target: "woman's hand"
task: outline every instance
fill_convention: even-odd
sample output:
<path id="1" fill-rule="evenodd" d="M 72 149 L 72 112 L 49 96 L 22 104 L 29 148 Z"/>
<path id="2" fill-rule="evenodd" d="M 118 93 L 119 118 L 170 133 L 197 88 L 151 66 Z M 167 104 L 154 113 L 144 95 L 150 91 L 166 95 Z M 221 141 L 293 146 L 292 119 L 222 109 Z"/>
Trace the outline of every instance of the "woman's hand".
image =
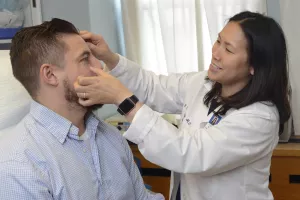
<path id="1" fill-rule="evenodd" d="M 74 84 L 75 90 L 79 98 L 79 103 L 84 106 L 90 106 L 96 104 L 114 104 L 118 106 L 121 103 L 127 98 L 134 94 L 128 90 L 119 80 L 109 74 L 98 68 L 91 67 L 91 70 L 98 76 L 88 77 L 78 77 L 77 81 Z"/>
<path id="2" fill-rule="evenodd" d="M 94 56 L 98 59 L 103 61 L 105 63 L 109 70 L 111 70 L 118 64 L 119 60 L 119 56 L 111 51 L 109 47 L 102 36 L 101 35 L 97 35 L 87 31 L 80 31 L 80 35 L 87 43 Z"/>

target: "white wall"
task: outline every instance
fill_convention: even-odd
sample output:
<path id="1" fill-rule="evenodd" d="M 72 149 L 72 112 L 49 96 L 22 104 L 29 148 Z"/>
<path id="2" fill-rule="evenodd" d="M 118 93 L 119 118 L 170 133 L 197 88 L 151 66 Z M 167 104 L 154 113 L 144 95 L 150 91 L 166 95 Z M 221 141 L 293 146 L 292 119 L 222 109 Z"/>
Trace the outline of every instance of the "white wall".
<path id="1" fill-rule="evenodd" d="M 90 30 L 91 26 L 90 27 L 89 5 L 87 0 L 41 0 L 42 16 L 42 21 L 46 21 L 50 20 L 55 17 L 64 19 L 73 23 L 77 28 L 86 30 Z"/>
<path id="2" fill-rule="evenodd" d="M 89 13 L 91 28 L 90 30 L 95 33 L 100 34 L 101 34 L 108 43 L 109 44 L 111 49 L 116 52 L 119 52 L 119 47 L 117 27 L 117 22 L 114 3 L 114 0 L 89 0 Z"/>
<path id="3" fill-rule="evenodd" d="M 289 66 L 290 82 L 292 89 L 292 100 L 291 98 L 292 113 L 295 135 L 300 135 L 300 81 L 299 77 L 300 72 L 299 68 L 300 60 L 298 49 L 300 45 L 299 37 L 300 33 L 300 27 L 295 25 L 299 21 L 297 21 L 300 17 L 299 13 L 300 5 L 300 0 L 267 0 L 268 15 L 274 18 L 277 22 L 281 24 L 286 37 L 289 57 Z"/>
<path id="4" fill-rule="evenodd" d="M 73 23 L 78 29 L 83 30 L 88 30 L 98 34 L 102 34 L 112 50 L 116 52 L 120 53 L 119 46 L 119 39 L 117 27 L 117 20 L 115 11 L 114 0 L 50 0 L 41 0 L 42 13 L 42 17 L 43 21 L 51 20 L 51 18 L 55 17 L 64 19 Z"/>
<path id="5" fill-rule="evenodd" d="M 300 67 L 299 69 L 300 61 L 299 50 L 300 42 L 299 38 L 300 32 L 299 20 L 300 16 L 299 12 L 300 6 L 300 0 L 280 0 L 280 14 L 281 24 L 285 33 L 287 41 L 289 56 L 289 62 L 290 78 L 292 90 L 292 107 L 295 135 L 300 135 L 300 81 L 299 77 L 300 73 Z"/>
<path id="6" fill-rule="evenodd" d="M 267 0 L 267 15 L 275 19 L 279 24 L 281 23 L 280 10 L 280 3 L 279 1 L 281 0 Z"/>

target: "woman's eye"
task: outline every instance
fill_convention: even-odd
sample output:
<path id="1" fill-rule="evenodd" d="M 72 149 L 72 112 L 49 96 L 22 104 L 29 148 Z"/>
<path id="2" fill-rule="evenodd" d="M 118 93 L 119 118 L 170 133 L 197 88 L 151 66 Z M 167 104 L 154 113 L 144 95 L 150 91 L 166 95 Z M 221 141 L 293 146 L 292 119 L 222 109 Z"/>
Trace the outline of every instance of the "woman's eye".
<path id="1" fill-rule="evenodd" d="M 226 51 L 230 53 L 234 53 L 228 49 L 227 47 L 226 50 Z"/>

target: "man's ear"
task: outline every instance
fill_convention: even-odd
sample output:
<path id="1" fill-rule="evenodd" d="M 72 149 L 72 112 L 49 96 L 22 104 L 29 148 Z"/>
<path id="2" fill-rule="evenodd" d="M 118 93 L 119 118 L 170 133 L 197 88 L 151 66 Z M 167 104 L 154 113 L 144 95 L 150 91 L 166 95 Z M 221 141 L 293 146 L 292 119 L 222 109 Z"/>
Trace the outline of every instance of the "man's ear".
<path id="1" fill-rule="evenodd" d="M 43 79 L 44 83 L 54 86 L 58 86 L 59 82 L 59 79 L 57 75 L 58 67 L 54 65 L 48 64 L 43 64 L 40 68 L 40 76 L 42 81 Z"/>

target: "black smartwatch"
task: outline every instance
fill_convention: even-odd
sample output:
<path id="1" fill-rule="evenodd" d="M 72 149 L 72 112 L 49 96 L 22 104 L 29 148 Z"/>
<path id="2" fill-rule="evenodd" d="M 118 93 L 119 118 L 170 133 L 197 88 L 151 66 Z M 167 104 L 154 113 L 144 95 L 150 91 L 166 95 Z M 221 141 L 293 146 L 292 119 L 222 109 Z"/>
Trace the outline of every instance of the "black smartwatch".
<path id="1" fill-rule="evenodd" d="M 121 115 L 125 115 L 127 114 L 135 107 L 139 100 L 135 95 L 133 95 L 130 97 L 125 99 L 119 106 L 117 110 Z"/>

